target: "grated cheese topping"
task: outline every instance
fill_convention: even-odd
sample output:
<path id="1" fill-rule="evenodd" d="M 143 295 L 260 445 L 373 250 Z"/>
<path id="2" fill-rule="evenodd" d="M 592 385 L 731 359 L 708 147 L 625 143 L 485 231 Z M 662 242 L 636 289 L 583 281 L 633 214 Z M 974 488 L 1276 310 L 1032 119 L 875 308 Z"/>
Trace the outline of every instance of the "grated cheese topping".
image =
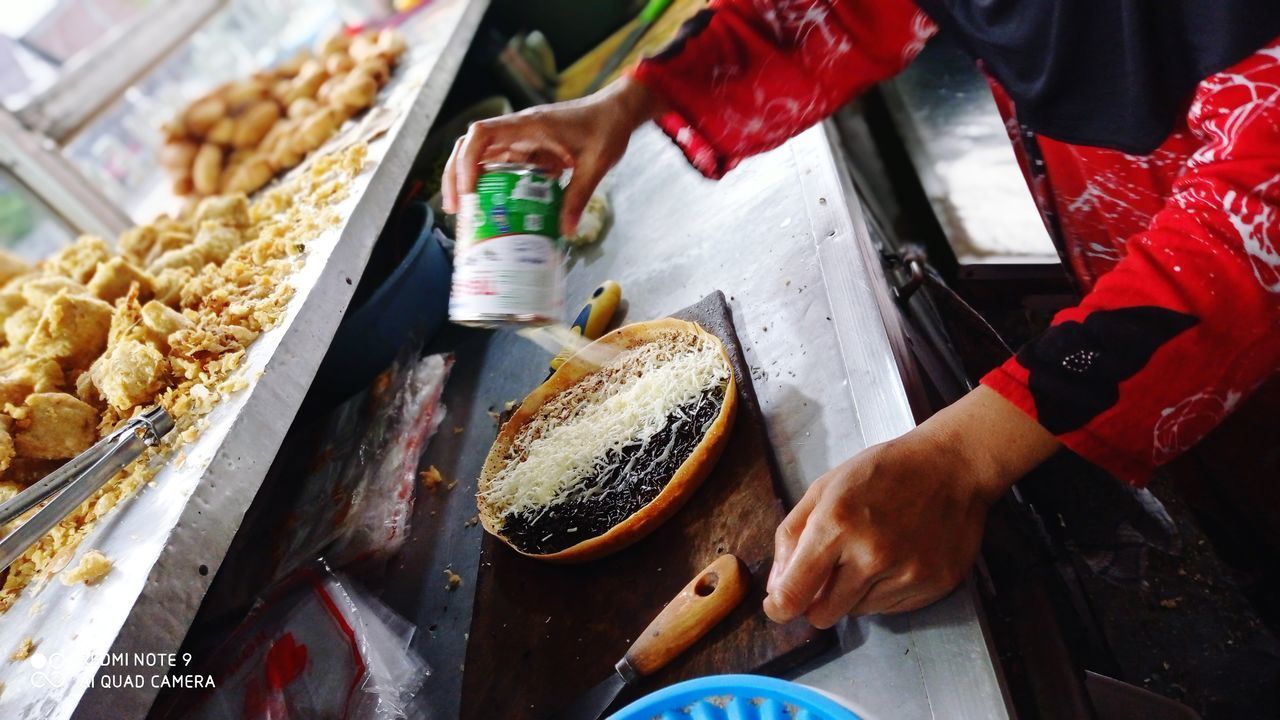
<path id="1" fill-rule="evenodd" d="M 586 378 L 549 400 L 520 432 L 508 451 L 504 467 L 493 476 L 479 496 L 500 518 L 521 515 L 531 517 L 558 503 L 593 492 L 582 481 L 610 470 L 607 457 L 619 458 L 621 448 L 639 443 L 635 452 L 628 453 L 633 459 L 667 423 L 670 416 L 728 381 L 731 371 L 717 344 L 708 338 L 680 333 L 677 342 L 651 342 L 621 351 Z"/>

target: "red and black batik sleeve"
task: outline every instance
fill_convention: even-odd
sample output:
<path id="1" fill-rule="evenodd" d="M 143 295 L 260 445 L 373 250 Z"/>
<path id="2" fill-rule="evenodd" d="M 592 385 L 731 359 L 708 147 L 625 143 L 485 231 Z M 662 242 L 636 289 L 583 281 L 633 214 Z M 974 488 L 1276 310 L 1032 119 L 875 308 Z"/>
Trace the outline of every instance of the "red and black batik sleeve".
<path id="1" fill-rule="evenodd" d="M 1154 468 L 1172 459 L 1215 427 L 1243 397 L 1280 368 L 1280 42 L 1274 42 L 1242 62 L 1201 82 L 1190 108 L 1187 125 L 1203 145 L 1191 156 L 1164 206 L 1145 231 L 1126 239 L 1123 259 L 1099 280 L 1078 306 L 1061 312 L 1044 334 L 982 380 L 1038 420 L 1072 450 L 1124 480 L 1143 484 Z"/>
<path id="2" fill-rule="evenodd" d="M 744 158 L 775 147 L 826 116 L 861 91 L 903 69 L 936 31 L 933 23 L 909 0 L 713 0 L 708 8 L 694 16 L 665 50 L 639 64 L 632 74 L 660 97 L 668 110 L 657 123 L 679 145 L 695 168 L 708 177 L 719 178 Z"/>

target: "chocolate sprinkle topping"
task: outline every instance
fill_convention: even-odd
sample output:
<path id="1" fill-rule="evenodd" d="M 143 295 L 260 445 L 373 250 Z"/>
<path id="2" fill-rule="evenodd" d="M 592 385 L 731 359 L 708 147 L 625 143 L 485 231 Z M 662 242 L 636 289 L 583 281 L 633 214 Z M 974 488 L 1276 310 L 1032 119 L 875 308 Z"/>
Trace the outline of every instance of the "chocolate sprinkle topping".
<path id="1" fill-rule="evenodd" d="M 602 534 L 632 515 L 655 499 L 703 438 L 722 408 L 727 384 L 707 390 L 702 396 L 669 415 L 663 427 L 649 439 L 649 443 L 634 442 L 608 454 L 604 464 L 614 466 L 604 472 L 581 480 L 581 487 L 597 492 L 576 494 L 572 499 L 554 504 L 532 517 L 511 514 L 504 516 L 502 534 L 523 552 L 534 554 L 552 554 Z"/>

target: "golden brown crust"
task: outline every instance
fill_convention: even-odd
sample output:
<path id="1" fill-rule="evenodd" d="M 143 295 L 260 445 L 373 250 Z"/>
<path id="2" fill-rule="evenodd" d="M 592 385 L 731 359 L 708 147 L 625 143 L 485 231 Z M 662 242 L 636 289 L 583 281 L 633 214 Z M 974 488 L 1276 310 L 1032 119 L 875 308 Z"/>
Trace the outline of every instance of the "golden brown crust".
<path id="1" fill-rule="evenodd" d="M 480 519 L 484 529 L 524 555 L 553 563 L 581 563 L 607 556 L 642 539 L 675 514 L 694 493 L 718 461 L 731 432 L 737 409 L 736 381 L 731 371 L 721 411 L 701 440 L 663 489 L 651 502 L 604 533 L 552 554 L 535 554 L 522 551 L 507 540 L 497 528 L 497 515 L 482 501 L 478 502 Z M 624 326 L 606 335 L 566 361 L 548 380 L 531 392 L 501 429 L 484 464 L 478 487 L 482 492 L 490 479 L 502 469 L 507 451 L 524 427 L 545 403 L 594 372 L 598 366 L 590 358 L 599 358 L 600 349 L 615 348 L 620 351 L 658 340 L 672 331 L 697 334 L 714 342 L 728 366 L 732 367 L 726 351 L 719 339 L 692 322 L 666 318 Z"/>

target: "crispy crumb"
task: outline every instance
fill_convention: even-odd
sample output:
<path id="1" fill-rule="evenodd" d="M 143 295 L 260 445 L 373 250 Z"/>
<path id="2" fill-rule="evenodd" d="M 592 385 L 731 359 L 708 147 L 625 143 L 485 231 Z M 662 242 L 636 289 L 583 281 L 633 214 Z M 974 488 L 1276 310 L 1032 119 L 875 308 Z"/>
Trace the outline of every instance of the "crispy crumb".
<path id="1" fill-rule="evenodd" d="M 306 260 L 305 246 L 342 220 L 336 207 L 353 177 L 363 167 L 366 148 L 360 143 L 255 196 L 246 213 L 225 217 L 163 216 L 128 236 L 138 243 L 121 243 L 126 257 L 139 268 L 138 277 L 153 277 L 155 299 L 138 309 L 123 296 L 114 308 L 82 287 L 113 254 L 103 240 L 87 240 L 30 271 L 30 279 L 66 277 L 59 290 L 40 297 L 41 309 L 28 304 L 4 321 L 4 336 L 17 364 L 38 352 L 57 361 L 66 377 L 48 376 L 57 387 L 33 387 L 34 392 L 54 395 L 68 413 L 40 413 L 17 402 L 12 432 L 17 460 L 25 460 L 24 453 L 70 457 L 71 448 L 105 435 L 153 402 L 167 409 L 175 421 L 175 432 L 109 481 L 14 562 L 0 585 L 0 613 L 9 609 L 28 585 L 44 582 L 62 570 L 99 519 L 144 487 L 183 443 L 195 440 L 208 425 L 207 414 L 227 395 L 248 385 L 247 373 L 234 373 L 243 365 L 249 344 L 283 320 L 295 293 L 290 277 Z M 128 356 L 148 355 L 152 361 L 145 375 L 125 378 L 102 363 L 96 374 L 87 371 L 104 353 L 119 360 L 127 350 Z M 68 427 L 40 434 L 42 420 L 53 419 L 63 425 L 74 408 L 71 399 L 92 407 L 93 415 L 83 439 Z M 202 262 L 193 267 L 151 267 L 160 256 L 180 250 L 200 250 Z M 28 383 L 36 375 L 11 376 L 0 377 L 0 399 L 8 381 Z M 117 369 L 132 369 L 129 363 L 117 362 Z"/>
<path id="2" fill-rule="evenodd" d="M 433 465 L 420 473 L 421 482 L 425 489 L 433 492 L 443 487 L 447 490 L 451 490 L 456 485 L 456 481 L 446 484 L 439 470 Z"/>
<path id="3" fill-rule="evenodd" d="M 458 435 L 464 433 L 464 426 L 453 426 L 453 434 Z"/>
<path id="4" fill-rule="evenodd" d="M 1160 606 L 1166 609 L 1176 609 L 1179 605 L 1182 598 L 1180 597 L 1175 597 L 1177 598 L 1163 599 L 1158 602 Z"/>
<path id="5" fill-rule="evenodd" d="M 451 570 L 451 568 L 447 568 L 443 571 L 446 576 L 446 584 L 445 589 L 449 591 L 455 591 L 462 583 L 462 578 Z"/>
<path id="6" fill-rule="evenodd" d="M 518 404 L 516 400 L 510 400 L 505 403 L 504 408 L 505 411 L 508 412 L 512 411 L 516 406 Z"/>
<path id="7" fill-rule="evenodd" d="M 20 642 L 18 646 L 13 652 L 10 657 L 11 661 L 17 662 L 25 660 L 30 657 L 36 648 L 36 644 L 30 637 L 26 637 Z"/>
<path id="8" fill-rule="evenodd" d="M 107 556 L 95 549 L 88 552 L 83 555 L 78 565 L 72 570 L 62 576 L 62 583 L 68 586 L 80 583 L 87 585 L 93 585 L 101 581 L 111 570 L 113 563 Z"/>
<path id="9" fill-rule="evenodd" d="M 464 528 L 470 528 L 476 526 L 480 521 L 478 515 L 474 515 L 464 523 Z"/>
<path id="10" fill-rule="evenodd" d="M 499 423 L 501 419 L 500 413 L 490 410 L 487 413 L 495 423 Z"/>

